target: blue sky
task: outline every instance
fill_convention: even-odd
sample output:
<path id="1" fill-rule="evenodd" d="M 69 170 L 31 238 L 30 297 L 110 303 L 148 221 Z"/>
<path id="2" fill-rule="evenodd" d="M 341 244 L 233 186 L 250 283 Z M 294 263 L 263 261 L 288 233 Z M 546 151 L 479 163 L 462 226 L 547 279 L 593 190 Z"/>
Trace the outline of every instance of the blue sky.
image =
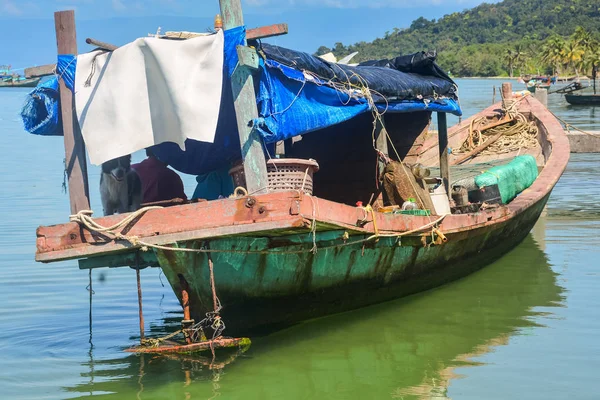
<path id="1" fill-rule="evenodd" d="M 86 36 L 120 45 L 155 31 L 159 26 L 166 30 L 204 31 L 211 26 L 214 15 L 219 12 L 218 0 L 0 0 L 0 22 L 3 38 L 0 48 L 0 64 L 12 64 L 14 68 L 54 62 L 56 47 L 54 38 L 53 11 L 71 9 L 75 10 L 80 53 L 91 49 L 84 43 Z M 282 22 L 288 22 L 290 33 L 286 36 L 270 39 L 272 43 L 314 53 L 320 45 L 332 46 L 337 42 L 348 44 L 360 41 L 370 41 L 396 28 L 408 27 L 411 21 L 421 16 L 431 19 L 480 4 L 480 0 L 242 0 L 247 26 L 252 27 Z"/>

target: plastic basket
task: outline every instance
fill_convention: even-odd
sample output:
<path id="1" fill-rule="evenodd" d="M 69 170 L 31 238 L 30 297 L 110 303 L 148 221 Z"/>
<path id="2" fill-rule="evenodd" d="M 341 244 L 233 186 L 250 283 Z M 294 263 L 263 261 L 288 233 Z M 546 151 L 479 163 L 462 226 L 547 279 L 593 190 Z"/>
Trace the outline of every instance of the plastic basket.
<path id="1" fill-rule="evenodd" d="M 312 195 L 313 191 L 313 174 L 318 171 L 319 167 L 318 163 L 314 160 L 310 159 L 271 159 L 267 161 L 267 168 L 268 190 L 272 192 L 292 190 L 302 190 L 307 194 Z M 231 168 L 229 172 L 233 180 L 235 187 L 246 187 L 246 183 L 243 165 L 241 163 Z"/>

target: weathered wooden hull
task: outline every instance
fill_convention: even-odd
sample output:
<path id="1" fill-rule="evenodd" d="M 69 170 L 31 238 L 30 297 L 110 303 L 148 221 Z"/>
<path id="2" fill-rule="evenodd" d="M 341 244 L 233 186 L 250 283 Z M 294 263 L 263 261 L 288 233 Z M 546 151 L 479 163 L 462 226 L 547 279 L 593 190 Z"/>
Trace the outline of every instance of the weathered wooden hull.
<path id="1" fill-rule="evenodd" d="M 382 238 L 377 242 L 372 242 L 298 254 L 278 254 L 277 252 L 311 248 L 312 242 L 311 235 L 306 233 L 285 238 L 270 239 L 257 237 L 229 238 L 210 241 L 210 249 L 267 250 L 268 254 L 246 254 L 212 253 L 217 294 L 223 307 L 221 314 L 226 322 L 228 334 L 236 335 L 260 332 L 283 327 L 304 320 L 349 310 L 431 289 L 467 275 L 483 267 L 509 251 L 524 239 L 536 222 L 549 196 L 545 196 L 521 214 L 504 222 L 486 226 L 470 231 L 468 235 L 448 235 L 448 242 L 442 245 L 425 247 L 418 241 L 408 239 Z M 185 276 L 190 286 L 190 306 L 193 318 L 202 319 L 205 313 L 212 310 L 212 298 L 207 253 L 184 253 L 158 250 L 157 256 L 158 261 L 176 294 L 180 294 L 179 275 Z M 322 247 L 330 246 L 344 231 L 331 231 L 317 234 L 317 246 Z M 199 241 L 181 245 L 190 248 L 200 248 L 207 242 Z"/>
<path id="2" fill-rule="evenodd" d="M 569 104 L 576 105 L 596 105 L 600 106 L 600 94 L 596 95 L 592 94 L 587 95 L 579 94 L 565 94 L 565 99 Z"/>

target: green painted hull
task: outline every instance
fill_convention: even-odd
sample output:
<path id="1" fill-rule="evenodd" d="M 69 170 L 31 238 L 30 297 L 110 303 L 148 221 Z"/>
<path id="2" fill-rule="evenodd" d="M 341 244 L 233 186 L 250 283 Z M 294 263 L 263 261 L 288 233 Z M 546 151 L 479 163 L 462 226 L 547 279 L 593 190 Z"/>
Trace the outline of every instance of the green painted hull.
<path id="1" fill-rule="evenodd" d="M 536 222 L 548 199 L 548 193 L 537 202 L 508 220 L 474 229 L 461 240 L 450 240 L 443 245 L 426 247 L 413 238 L 404 238 L 400 243 L 394 238 L 382 238 L 378 241 L 320 250 L 315 254 L 309 251 L 299 254 L 285 254 L 281 252 L 312 248 L 312 234 L 291 235 L 275 238 L 241 236 L 210 240 L 210 249 L 269 250 L 269 254 L 212 253 L 217 294 L 223 306 L 222 315 L 227 325 L 227 334 L 234 335 L 262 332 L 281 328 L 304 320 L 349 310 L 431 289 L 474 272 L 500 257 L 522 241 Z M 175 293 L 180 296 L 179 275 L 183 275 L 190 285 L 190 305 L 192 317 L 198 320 L 203 318 L 205 313 L 212 310 L 208 255 L 204 253 L 167 252 L 158 250 L 156 256 Z M 316 242 L 319 247 L 340 243 L 342 230 L 316 233 Z M 207 243 L 198 241 L 181 243 L 181 247 L 199 248 Z"/>

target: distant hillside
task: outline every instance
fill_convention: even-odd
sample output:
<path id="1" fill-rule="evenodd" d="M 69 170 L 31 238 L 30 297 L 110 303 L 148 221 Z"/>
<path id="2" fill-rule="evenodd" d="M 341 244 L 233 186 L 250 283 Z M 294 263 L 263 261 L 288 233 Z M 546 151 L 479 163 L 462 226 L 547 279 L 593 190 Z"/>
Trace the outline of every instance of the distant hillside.
<path id="1" fill-rule="evenodd" d="M 600 0 L 505 0 L 499 3 L 490 4 L 485 3 L 471 9 L 447 15 L 438 20 L 428 20 L 422 17 L 412 22 L 409 28 L 405 29 L 394 28 L 394 31 L 370 43 L 362 42 L 346 46 L 338 42 L 331 48 L 322 45 L 317 51 L 317 55 L 332 51 L 339 58 L 355 51 L 360 53 L 351 61 L 362 61 L 370 59 L 392 58 L 400 54 L 407 54 L 423 50 L 438 50 L 438 63 L 445 69 L 458 76 L 488 76 L 509 74 L 511 68 L 519 67 L 526 72 L 537 73 L 536 69 L 553 70 L 554 66 L 552 62 L 542 62 L 541 48 L 548 39 L 554 36 L 566 37 L 573 34 L 578 26 L 591 33 L 593 39 L 597 41 L 597 36 L 600 29 Z M 510 62 L 511 56 L 508 50 L 520 52 L 520 60 Z M 568 61 L 563 64 L 568 67 Z M 576 68 L 574 63 L 572 69 Z"/>

